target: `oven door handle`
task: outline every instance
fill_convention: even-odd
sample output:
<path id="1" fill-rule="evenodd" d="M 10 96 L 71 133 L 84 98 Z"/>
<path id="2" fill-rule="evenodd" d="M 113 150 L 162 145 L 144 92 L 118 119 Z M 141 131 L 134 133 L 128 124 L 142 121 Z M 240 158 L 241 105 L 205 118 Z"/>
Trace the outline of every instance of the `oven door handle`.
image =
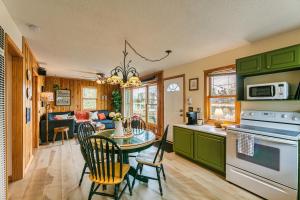
<path id="1" fill-rule="evenodd" d="M 258 135 L 254 134 L 251 135 L 254 135 L 254 138 L 257 139 L 270 142 L 284 144 L 292 145 L 293 146 L 297 146 L 298 142 L 298 141 L 287 140 L 273 137 L 265 136 Z M 236 135 L 242 133 L 245 133 L 243 132 L 239 132 L 230 130 L 227 134 L 228 134 L 232 133 Z M 248 133 L 244 132 L 246 133 L 244 134 L 250 134 Z"/>

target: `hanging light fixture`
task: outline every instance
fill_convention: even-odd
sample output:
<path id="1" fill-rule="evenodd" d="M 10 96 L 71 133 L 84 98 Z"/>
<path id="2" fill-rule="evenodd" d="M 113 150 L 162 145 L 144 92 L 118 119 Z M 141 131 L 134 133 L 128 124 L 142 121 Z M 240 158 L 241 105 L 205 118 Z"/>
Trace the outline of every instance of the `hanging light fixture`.
<path id="1" fill-rule="evenodd" d="M 166 55 L 161 58 L 157 59 L 150 59 L 144 56 L 137 52 L 127 40 L 125 40 L 125 47 L 123 53 L 124 58 L 123 59 L 123 63 L 119 66 L 115 67 L 111 72 L 111 76 L 105 80 L 108 83 L 114 85 L 120 84 L 121 87 L 137 87 L 141 85 L 142 83 L 139 77 L 139 73 L 137 71 L 134 67 L 130 66 L 132 60 L 127 61 L 126 63 L 126 59 L 128 55 L 127 48 L 127 46 L 131 48 L 135 54 L 147 61 L 152 62 L 157 62 L 162 60 L 169 56 L 169 55 L 172 51 L 171 50 L 167 50 L 165 51 Z"/>
<path id="2" fill-rule="evenodd" d="M 105 77 L 105 74 L 103 73 L 96 73 L 96 79 L 97 77 L 96 82 L 98 84 L 105 84 L 107 81 Z"/>

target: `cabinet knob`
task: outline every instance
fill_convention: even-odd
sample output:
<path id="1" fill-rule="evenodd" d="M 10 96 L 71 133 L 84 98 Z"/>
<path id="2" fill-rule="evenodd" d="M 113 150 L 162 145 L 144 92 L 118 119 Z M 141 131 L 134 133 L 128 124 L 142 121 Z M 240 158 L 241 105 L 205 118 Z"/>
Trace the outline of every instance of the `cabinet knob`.
<path id="1" fill-rule="evenodd" d="M 268 70 L 270 67 L 271 66 L 267 66 Z"/>

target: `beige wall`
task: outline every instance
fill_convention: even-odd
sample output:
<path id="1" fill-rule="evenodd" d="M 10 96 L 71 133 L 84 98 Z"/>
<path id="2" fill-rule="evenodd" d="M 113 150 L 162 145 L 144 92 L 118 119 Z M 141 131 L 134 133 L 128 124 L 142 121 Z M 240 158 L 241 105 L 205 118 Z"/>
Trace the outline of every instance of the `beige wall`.
<path id="1" fill-rule="evenodd" d="M 191 97 L 193 106 L 195 108 L 199 107 L 204 108 L 204 75 L 203 70 L 215 68 L 229 65 L 234 64 L 236 59 L 239 58 L 255 54 L 288 46 L 300 43 L 300 29 L 298 29 L 293 31 L 282 34 L 275 36 L 259 41 L 228 51 L 208 57 L 200 59 L 196 61 L 186 64 L 169 68 L 164 71 L 164 77 L 168 77 L 177 75 L 182 74 L 186 74 L 186 98 Z M 264 102 L 242 102 L 242 109 L 272 110 L 283 111 L 300 111 L 300 103 L 295 101 L 291 101 L 273 102 L 268 101 Z M 199 91 L 188 91 L 188 80 L 191 78 L 196 78 L 197 76 L 199 79 Z"/>
<path id="2" fill-rule="evenodd" d="M 0 0 L 0 24 L 6 33 L 8 33 L 13 40 L 19 48 L 20 49 L 22 49 L 22 35 L 15 23 L 8 12 L 6 7 L 2 1 L 3 0 Z"/>

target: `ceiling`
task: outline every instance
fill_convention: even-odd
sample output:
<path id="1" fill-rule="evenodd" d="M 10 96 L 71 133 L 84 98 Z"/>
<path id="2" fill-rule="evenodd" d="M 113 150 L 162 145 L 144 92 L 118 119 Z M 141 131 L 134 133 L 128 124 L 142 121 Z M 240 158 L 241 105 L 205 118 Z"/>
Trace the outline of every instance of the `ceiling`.
<path id="1" fill-rule="evenodd" d="M 155 58 L 163 56 L 165 50 L 170 49 L 174 52 L 165 60 L 155 63 L 149 63 L 134 55 L 132 51 L 129 51 L 129 56 L 133 61 L 133 65 L 143 74 L 159 70 L 189 62 L 250 43 L 263 38 L 300 27 L 299 0 L 150 0 L 21 0 L 2 0 L 22 33 L 29 41 L 30 45 L 39 61 L 46 63 L 48 74 L 66 77 L 84 78 L 92 75 L 76 72 L 80 71 L 103 72 L 108 74 L 113 67 L 119 65 L 122 60 L 122 51 L 124 47 L 124 40 L 127 39 L 139 52 L 148 57 Z M 38 26 L 41 30 L 32 30 L 25 24 L 33 24 Z"/>

